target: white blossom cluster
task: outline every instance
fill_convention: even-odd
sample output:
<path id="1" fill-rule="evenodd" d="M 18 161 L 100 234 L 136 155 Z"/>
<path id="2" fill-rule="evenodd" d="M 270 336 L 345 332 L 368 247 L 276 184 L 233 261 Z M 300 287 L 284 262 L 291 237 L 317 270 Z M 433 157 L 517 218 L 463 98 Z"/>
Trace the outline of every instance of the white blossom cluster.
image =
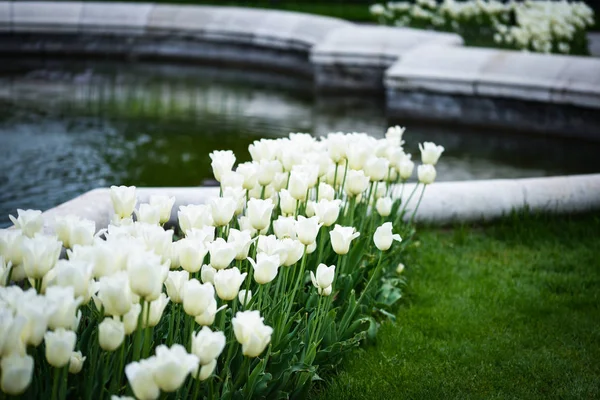
<path id="1" fill-rule="evenodd" d="M 497 45 L 517 49 L 543 53 L 573 53 L 574 40 L 585 44 L 584 32 L 594 23 L 594 11 L 583 2 L 539 0 L 527 0 L 523 2 L 510 1 L 505 3 L 495 0 L 470 0 L 466 1 L 446 0 L 438 4 L 435 0 L 418 0 L 413 3 L 406 1 L 371 5 L 370 12 L 382 23 L 391 23 L 398 26 L 410 26 L 448 30 L 464 35 L 470 30 L 476 35 L 480 33 L 484 35 L 489 34 Z"/>

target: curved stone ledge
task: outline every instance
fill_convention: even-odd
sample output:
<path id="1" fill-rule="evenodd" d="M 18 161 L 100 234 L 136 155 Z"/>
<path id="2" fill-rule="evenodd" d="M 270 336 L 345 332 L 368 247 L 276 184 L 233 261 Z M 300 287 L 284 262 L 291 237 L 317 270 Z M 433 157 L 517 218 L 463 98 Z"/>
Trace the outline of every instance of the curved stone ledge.
<path id="1" fill-rule="evenodd" d="M 490 221 L 508 214 L 514 210 L 521 210 L 527 207 L 530 211 L 557 213 L 576 213 L 600 209 L 600 174 L 505 180 L 490 180 L 434 183 L 427 188 L 415 221 L 441 225 L 458 222 Z M 109 189 L 103 188 L 90 191 L 43 213 L 46 231 L 52 231 L 55 217 L 72 214 L 95 221 L 98 230 L 108 225 L 112 211 Z M 148 202 L 150 195 L 157 194 L 173 196 L 177 199 L 171 215 L 171 222 L 175 224 L 177 217 L 177 209 L 182 205 L 204 203 L 208 198 L 219 195 L 219 188 L 195 187 L 197 188 L 137 188 L 138 204 Z M 407 184 L 403 191 L 404 202 L 408 200 L 416 184 Z M 408 204 L 408 211 L 416 206 L 418 196 L 421 189 L 417 187 L 417 191 Z"/>

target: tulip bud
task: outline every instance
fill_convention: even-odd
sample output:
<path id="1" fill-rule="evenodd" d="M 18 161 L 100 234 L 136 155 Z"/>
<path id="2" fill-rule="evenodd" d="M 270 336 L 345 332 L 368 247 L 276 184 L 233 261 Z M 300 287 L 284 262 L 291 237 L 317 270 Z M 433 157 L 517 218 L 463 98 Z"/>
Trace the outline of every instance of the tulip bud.
<path id="1" fill-rule="evenodd" d="M 344 255 L 348 253 L 351 241 L 360 236 L 360 232 L 356 232 L 354 227 L 344 227 L 337 225 L 330 232 L 331 245 L 335 253 L 340 255 Z"/>
<path id="2" fill-rule="evenodd" d="M 141 305 L 138 303 L 132 304 L 131 308 L 123 317 L 123 321 L 125 335 L 129 335 L 133 333 L 137 329 L 139 316 L 142 309 Z M 119 321 L 119 317 L 115 316 L 112 318 Z"/>
<path id="3" fill-rule="evenodd" d="M 99 324 L 98 329 L 98 334 L 99 344 L 102 349 L 110 352 L 115 350 L 123 343 L 125 332 L 124 324 L 120 321 L 107 317 Z"/>
<path id="4" fill-rule="evenodd" d="M 173 303 L 181 304 L 183 301 L 183 291 L 185 283 L 189 280 L 189 271 L 170 271 L 165 282 L 164 282 L 166 289 L 168 295 Z"/>
<path id="5" fill-rule="evenodd" d="M 297 200 L 293 198 L 289 191 L 283 188 L 279 193 L 280 206 L 282 214 L 287 215 L 294 215 L 296 210 L 297 204 Z"/>
<path id="6" fill-rule="evenodd" d="M 297 225 L 296 224 L 298 238 L 303 244 L 307 246 L 315 242 L 317 236 L 322 223 L 319 223 L 319 218 L 317 217 L 306 218 L 302 216 L 298 216 Z"/>
<path id="7" fill-rule="evenodd" d="M 306 254 L 311 254 L 316 250 L 317 246 L 316 240 L 315 242 L 311 243 L 311 244 L 306 246 Z"/>
<path id="8" fill-rule="evenodd" d="M 195 334 L 192 334 L 191 352 L 198 358 L 201 365 L 205 365 L 209 364 L 221 355 L 226 343 L 226 339 L 224 333 L 219 331 L 214 332 L 205 325 L 200 331 Z"/>
<path id="9" fill-rule="evenodd" d="M 191 372 L 192 376 L 194 379 L 198 379 L 199 381 L 203 381 L 209 378 L 213 373 L 216 367 L 217 363 L 216 359 L 214 359 L 209 363 L 200 367 L 200 371 L 198 374 L 197 368 Z"/>
<path id="10" fill-rule="evenodd" d="M 226 301 L 233 300 L 237 295 L 241 285 L 246 277 L 247 273 L 241 274 L 238 268 L 234 266 L 234 268 L 217 271 L 214 277 L 215 287 L 217 294 L 221 299 Z"/>
<path id="11" fill-rule="evenodd" d="M 82 369 L 84 362 L 86 359 L 86 357 L 83 357 L 81 351 L 77 351 L 72 353 L 70 358 L 69 365 L 69 373 L 74 374 L 78 374 Z"/>
<path id="12" fill-rule="evenodd" d="M 390 216 L 393 203 L 392 199 L 389 197 L 382 197 L 377 200 L 376 205 L 376 209 L 379 215 L 383 217 L 385 217 Z"/>
<path id="13" fill-rule="evenodd" d="M 315 216 L 315 202 L 311 200 L 306 201 L 305 216 L 309 218 Z"/>
<path id="14" fill-rule="evenodd" d="M 201 284 L 197 279 L 191 279 L 184 284 L 183 299 L 183 303 L 184 311 L 189 315 L 196 316 L 202 313 L 208 306 L 211 299 L 214 299 L 215 290 L 212 284 L 208 283 Z"/>
<path id="15" fill-rule="evenodd" d="M 227 172 L 232 170 L 234 163 L 235 165 L 236 158 L 233 152 L 229 150 L 225 151 L 214 151 L 209 154 L 209 156 L 212 160 L 211 165 L 215 179 L 220 182 L 223 174 Z"/>
<path id="16" fill-rule="evenodd" d="M 393 240 L 402 241 L 400 235 L 396 234 L 392 234 L 392 222 L 386 222 L 376 229 L 373 239 L 376 246 L 379 250 L 383 251 L 387 251 L 391 247 Z"/>
<path id="17" fill-rule="evenodd" d="M 138 362 L 132 362 L 125 367 L 125 372 L 130 386 L 136 398 L 142 400 L 156 400 L 160 395 L 160 389 L 155 381 L 153 373 L 154 372 L 155 358 L 141 360 Z"/>
<path id="18" fill-rule="evenodd" d="M 160 222 L 160 210 L 158 206 L 154 206 L 150 204 L 141 204 L 138 209 L 139 210 L 134 210 L 137 220 L 137 221 L 153 225 L 158 225 Z"/>
<path id="19" fill-rule="evenodd" d="M 262 200 L 256 199 L 249 199 L 247 206 L 247 215 L 253 228 L 260 231 L 266 228 L 270 225 L 271 215 L 274 205 L 271 199 Z"/>
<path id="20" fill-rule="evenodd" d="M 280 259 L 279 255 L 269 255 L 265 253 L 258 253 L 256 263 L 252 258 L 248 258 L 248 259 L 254 269 L 254 277 L 255 281 L 259 284 L 265 284 L 270 282 L 274 280 L 277 275 L 278 269 L 280 265 Z"/>
<path id="21" fill-rule="evenodd" d="M 238 295 L 238 299 L 241 305 L 244 307 L 248 304 L 252 298 L 252 292 L 251 290 L 245 291 L 247 290 L 243 289 L 239 291 Z"/>
<path id="22" fill-rule="evenodd" d="M 429 164 L 423 164 L 418 167 L 418 176 L 419 182 L 420 182 L 426 185 L 433 183 L 436 177 L 436 171 L 434 166 Z"/>
<path id="23" fill-rule="evenodd" d="M 218 270 L 223 269 L 228 267 L 237 255 L 237 250 L 232 243 L 227 243 L 223 238 L 217 238 L 215 241 L 209 244 L 210 259 L 210 263 L 212 267 Z"/>
<path id="24" fill-rule="evenodd" d="M 311 280 L 314 286 L 319 289 L 325 289 L 331 286 L 333 282 L 335 274 L 335 266 L 333 265 L 329 267 L 324 264 L 319 264 L 316 271 L 316 276 L 311 270 L 310 272 Z"/>
<path id="25" fill-rule="evenodd" d="M 435 165 L 439 159 L 439 158 L 444 150 L 444 146 L 438 146 L 431 142 L 424 142 L 423 144 L 419 144 L 419 148 L 421 152 L 421 159 L 423 164 L 430 165 Z"/>
<path id="26" fill-rule="evenodd" d="M 344 191 L 350 196 L 356 196 L 360 194 L 366 190 L 369 184 L 369 179 L 362 170 L 358 171 L 354 170 L 349 170 L 348 169 L 346 179 Z"/>
<path id="27" fill-rule="evenodd" d="M 405 267 L 406 266 L 402 263 L 399 263 L 396 269 L 396 273 L 400 275 L 404 271 Z"/>
<path id="28" fill-rule="evenodd" d="M 232 219 L 237 208 L 237 202 L 233 199 L 229 197 L 221 197 L 217 198 L 212 198 L 208 201 L 211 208 L 213 221 L 216 226 L 227 226 Z"/>
<path id="29" fill-rule="evenodd" d="M 171 197 L 164 195 L 151 195 L 149 199 L 149 204 L 155 207 L 159 210 L 159 223 L 163 224 L 169 221 L 171 216 L 172 208 L 175 202 L 175 197 Z"/>
<path id="30" fill-rule="evenodd" d="M 245 356 L 251 357 L 255 357 L 259 356 L 270 342 L 273 329 L 263 323 L 264 318 L 261 317 L 259 311 L 245 311 L 241 312 L 237 312 L 235 317 L 232 319 L 232 323 L 236 339 L 242 346 L 242 351 Z"/>
<path id="31" fill-rule="evenodd" d="M 62 328 L 60 328 L 53 331 L 48 331 L 44 336 L 46 358 L 49 364 L 56 368 L 60 368 L 66 365 L 69 361 L 75 346 L 76 340 L 76 336 L 75 332 L 66 330 Z"/>
<path id="32" fill-rule="evenodd" d="M 0 387 L 3 392 L 12 396 L 16 396 L 21 394 L 26 391 L 32 380 L 34 364 L 34 358 L 27 354 L 21 355 L 16 352 L 1 358 L 0 363 L 1 370 Z"/>
<path id="33" fill-rule="evenodd" d="M 131 216 L 134 210 L 137 199 L 136 198 L 136 186 L 125 187 L 127 186 L 110 186 L 110 195 L 114 211 L 117 216 L 121 218 L 125 218 Z"/>
<path id="34" fill-rule="evenodd" d="M 327 296 L 331 295 L 332 291 L 332 286 L 329 286 L 325 288 L 318 288 L 318 293 L 319 295 L 327 297 Z"/>
<path id="35" fill-rule="evenodd" d="M 41 232 L 43 225 L 43 221 L 42 212 L 39 210 L 26 210 L 18 209 L 17 211 L 18 215 L 16 219 L 13 215 L 9 215 L 9 218 L 16 228 L 20 230 L 22 234 L 32 239 L 37 233 Z"/>
<path id="36" fill-rule="evenodd" d="M 217 271 L 216 269 L 209 265 L 203 265 L 201 271 L 201 278 L 203 283 L 210 283 L 214 285 L 214 277 Z"/>

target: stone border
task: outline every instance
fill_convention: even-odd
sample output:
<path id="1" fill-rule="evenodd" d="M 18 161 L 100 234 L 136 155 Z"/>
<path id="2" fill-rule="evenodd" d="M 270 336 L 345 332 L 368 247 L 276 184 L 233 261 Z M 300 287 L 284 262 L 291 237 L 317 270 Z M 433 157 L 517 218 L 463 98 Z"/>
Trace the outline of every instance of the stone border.
<path id="1" fill-rule="evenodd" d="M 535 212 L 568 213 L 577 213 L 600 209 L 600 174 L 542 178 L 534 178 L 507 180 L 490 180 L 434 183 L 427 188 L 415 218 L 417 222 L 436 224 L 440 225 L 461 222 L 490 221 L 508 214 L 514 210 L 521 210 L 526 207 Z M 108 225 L 112 211 L 109 189 L 103 188 L 90 191 L 43 213 L 46 231 L 52 231 L 55 217 L 71 214 L 95 221 L 98 230 L 104 228 Z M 148 202 L 150 195 L 157 194 L 174 196 L 176 201 L 172 211 L 170 223 L 175 223 L 177 219 L 177 209 L 182 205 L 205 203 L 208 198 L 219 195 L 219 189 L 215 187 L 197 187 L 195 188 L 137 188 L 138 204 Z M 407 202 L 416 184 L 407 184 L 403 191 L 403 200 Z M 417 187 L 417 191 L 408 204 L 408 209 L 412 210 L 416 205 L 418 196 L 421 189 Z M 406 219 L 412 214 L 408 212 Z"/>

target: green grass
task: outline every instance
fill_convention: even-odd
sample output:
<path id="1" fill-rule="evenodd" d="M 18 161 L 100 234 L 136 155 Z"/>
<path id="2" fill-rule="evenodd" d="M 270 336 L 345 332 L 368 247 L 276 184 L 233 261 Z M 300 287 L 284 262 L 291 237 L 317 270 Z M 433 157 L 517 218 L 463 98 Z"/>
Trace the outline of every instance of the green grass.
<path id="1" fill-rule="evenodd" d="M 384 323 L 378 335 L 378 342 L 354 352 L 345 361 L 341 371 L 316 388 L 312 397 L 319 399 L 560 399 L 600 398 L 600 213 L 581 217 L 518 216 L 487 227 L 460 227 L 448 230 L 432 229 L 420 230 L 417 244 L 406 257 L 408 285 L 403 306 L 398 311 L 396 324 Z"/>

